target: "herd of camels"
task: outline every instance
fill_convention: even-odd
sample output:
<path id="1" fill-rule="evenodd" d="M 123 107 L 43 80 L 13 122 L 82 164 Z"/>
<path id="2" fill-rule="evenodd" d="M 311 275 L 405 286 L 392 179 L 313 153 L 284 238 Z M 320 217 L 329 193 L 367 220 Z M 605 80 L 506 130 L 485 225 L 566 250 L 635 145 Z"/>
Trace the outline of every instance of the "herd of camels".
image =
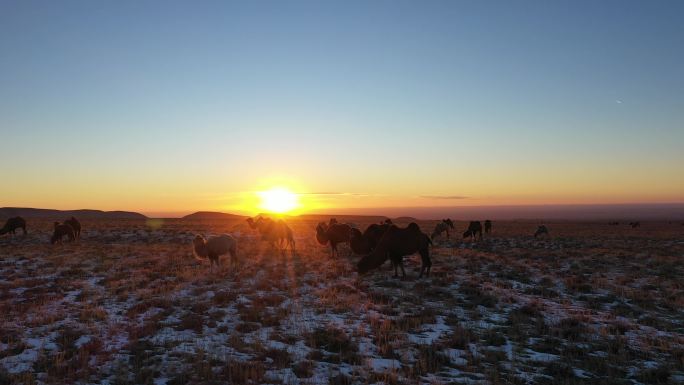
<path id="1" fill-rule="evenodd" d="M 394 269 L 394 276 L 398 277 L 398 268 L 406 276 L 403 264 L 403 257 L 418 253 L 421 258 L 421 269 L 419 278 L 424 275 L 429 276 L 432 263 L 430 257 L 430 247 L 435 239 L 445 233 L 447 238 L 455 228 L 452 219 L 442 219 L 435 227 L 430 236 L 421 231 L 420 227 L 414 221 L 404 228 L 394 225 L 390 219 L 369 226 L 362 232 L 352 224 L 340 223 L 333 217 L 328 223 L 322 222 L 316 226 L 316 239 L 321 245 L 330 246 L 330 257 L 339 256 L 338 245 L 346 243 L 354 254 L 362 256 L 357 265 L 358 273 L 363 274 L 380 266 L 390 259 Z M 295 241 L 292 230 L 284 220 L 259 216 L 245 220 L 250 228 L 258 232 L 263 240 L 282 253 L 289 251 L 295 256 Z M 237 263 L 237 240 L 229 234 L 224 234 L 207 238 L 197 235 L 193 240 L 193 252 L 198 257 L 208 259 L 211 267 L 220 265 L 220 256 L 229 255 L 232 264 Z M 80 238 L 81 223 L 73 216 L 63 222 L 54 222 L 54 231 L 50 240 L 52 244 L 61 243 L 63 238 L 73 242 Z M 469 238 L 474 241 L 483 239 L 483 234 L 489 234 L 492 230 L 492 220 L 485 220 L 483 225 L 478 221 L 470 221 L 467 228 L 463 233 L 463 239 Z M 11 217 L 0 230 L 0 234 L 16 234 L 16 230 L 20 229 L 27 235 L 26 222 L 22 217 Z M 535 238 L 544 235 L 549 236 L 549 229 L 544 225 L 540 225 L 534 234 Z M 633 222 L 629 225 L 634 228 L 639 227 L 639 222 Z M 611 226 L 618 222 L 610 222 Z"/>

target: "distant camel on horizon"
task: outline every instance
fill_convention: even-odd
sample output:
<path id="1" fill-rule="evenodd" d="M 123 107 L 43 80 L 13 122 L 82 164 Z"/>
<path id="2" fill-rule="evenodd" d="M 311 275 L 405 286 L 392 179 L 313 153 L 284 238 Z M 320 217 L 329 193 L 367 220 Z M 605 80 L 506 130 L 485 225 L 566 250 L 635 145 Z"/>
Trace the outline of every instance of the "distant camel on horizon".
<path id="1" fill-rule="evenodd" d="M 481 241 L 483 238 L 482 224 L 478 221 L 470 221 L 469 225 L 467 229 L 463 234 L 463 238 L 465 239 L 466 238 L 471 237 L 472 241 L 475 241 L 478 237 Z"/>
<path id="2" fill-rule="evenodd" d="M 549 236 L 549 232 L 547 227 L 544 225 L 539 225 L 535 233 L 534 232 L 534 237 L 536 238 L 539 236 L 544 235 Z"/>
<path id="3" fill-rule="evenodd" d="M 16 217 L 12 217 L 7 220 L 2 228 L 0 228 L 0 235 L 3 235 L 9 232 L 12 236 L 16 234 L 16 229 L 22 229 L 25 236 L 27 234 L 26 225 L 26 221 L 22 217 L 18 216 Z"/>
<path id="4" fill-rule="evenodd" d="M 62 244 L 62 239 L 65 235 L 70 243 L 76 240 L 74 230 L 70 225 L 65 223 L 61 224 L 58 222 L 54 222 L 54 231 L 50 241 L 52 245 L 58 243 Z"/>
<path id="5" fill-rule="evenodd" d="M 448 218 L 444 219 L 435 226 L 435 228 L 432 233 L 431 238 L 434 241 L 436 237 L 441 235 L 441 233 L 446 232 L 446 236 L 448 240 L 450 238 L 449 229 L 454 229 L 454 225 L 452 220 Z"/>
<path id="6" fill-rule="evenodd" d="M 70 216 L 72 217 L 64 221 L 65 224 L 67 224 L 72 227 L 76 239 L 80 239 L 81 228 L 81 224 L 74 216 Z"/>

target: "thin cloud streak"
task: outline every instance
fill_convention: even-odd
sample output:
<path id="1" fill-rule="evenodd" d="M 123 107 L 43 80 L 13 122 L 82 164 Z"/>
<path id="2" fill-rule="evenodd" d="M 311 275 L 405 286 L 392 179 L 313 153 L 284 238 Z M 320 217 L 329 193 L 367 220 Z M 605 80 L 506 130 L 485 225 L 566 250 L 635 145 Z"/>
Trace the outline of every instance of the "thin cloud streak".
<path id="1" fill-rule="evenodd" d="M 467 196 L 449 195 L 426 195 L 418 197 L 426 199 L 447 200 L 458 200 L 469 199 L 471 198 Z"/>
<path id="2" fill-rule="evenodd" d="M 299 195 L 309 195 L 316 196 L 318 195 L 327 196 L 371 196 L 370 194 L 362 193 L 337 192 L 304 192 L 302 193 L 296 193 Z"/>

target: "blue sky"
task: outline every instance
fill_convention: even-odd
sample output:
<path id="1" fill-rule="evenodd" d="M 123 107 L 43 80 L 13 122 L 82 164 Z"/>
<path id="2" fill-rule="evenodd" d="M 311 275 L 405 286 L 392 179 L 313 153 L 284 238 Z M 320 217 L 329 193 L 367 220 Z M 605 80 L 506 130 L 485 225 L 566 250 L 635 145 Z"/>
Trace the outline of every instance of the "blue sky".
<path id="1" fill-rule="evenodd" d="M 233 207 L 229 194 L 250 191 L 266 181 L 283 179 L 306 191 L 336 191 L 380 196 L 409 205 L 413 196 L 468 196 L 472 204 L 683 201 L 684 187 L 682 145 L 684 141 L 684 3 L 676 1 L 561 1 L 494 2 L 490 1 L 254 2 L 67 2 L 2 1 L 0 7 L 0 159 L 4 165 L 0 178 L 16 182 L 6 192 L 5 205 L 48 205 L 53 199 L 45 191 L 54 191 L 64 204 L 152 210 Z M 372 200 L 337 204 L 378 205 Z M 196 197 L 207 194 L 215 198 L 206 202 Z"/>

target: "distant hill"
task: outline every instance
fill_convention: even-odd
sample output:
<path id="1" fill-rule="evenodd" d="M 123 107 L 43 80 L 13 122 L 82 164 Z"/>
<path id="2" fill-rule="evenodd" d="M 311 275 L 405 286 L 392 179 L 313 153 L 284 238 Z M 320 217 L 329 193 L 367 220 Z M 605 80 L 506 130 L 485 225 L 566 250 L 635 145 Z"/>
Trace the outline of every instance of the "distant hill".
<path id="1" fill-rule="evenodd" d="M 244 216 L 227 213 L 218 212 L 204 211 L 200 211 L 182 217 L 182 219 L 240 219 L 245 218 Z"/>
<path id="2" fill-rule="evenodd" d="M 413 222 L 417 221 L 417 219 L 413 217 L 405 216 L 401 217 L 399 217 L 392 219 L 395 222 Z"/>
<path id="3" fill-rule="evenodd" d="M 5 218 L 19 216 L 26 218 L 49 218 L 64 219 L 73 216 L 79 219 L 146 219 L 147 217 L 140 213 L 124 211 L 106 211 L 85 209 L 73 210 L 63 210 L 47 209 L 29 208 L 7 207 L 2 207 L 0 210 L 0 218 Z"/>

